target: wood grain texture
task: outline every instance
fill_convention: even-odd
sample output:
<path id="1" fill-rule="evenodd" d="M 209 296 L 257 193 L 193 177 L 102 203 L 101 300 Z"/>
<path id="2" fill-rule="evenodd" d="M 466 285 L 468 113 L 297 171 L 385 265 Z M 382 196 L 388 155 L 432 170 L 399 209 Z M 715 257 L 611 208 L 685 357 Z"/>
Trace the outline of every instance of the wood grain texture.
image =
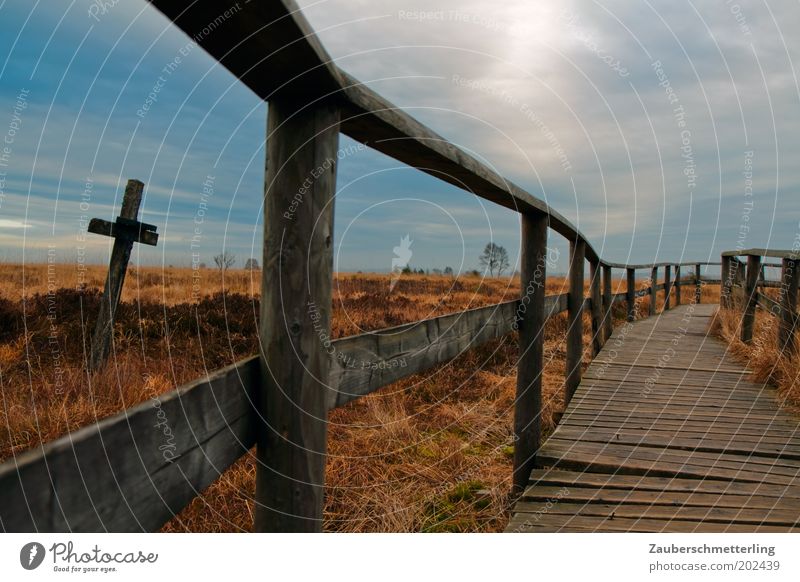
<path id="1" fill-rule="evenodd" d="M 590 288 L 591 310 L 592 338 L 592 357 L 599 353 L 604 343 L 603 320 L 603 309 L 601 288 L 602 286 L 602 268 L 599 262 L 590 262 Z"/>
<path id="2" fill-rule="evenodd" d="M 328 385 L 331 300 L 333 261 L 333 224 L 339 127 L 339 110 L 326 103 L 296 111 L 294 103 L 272 99 L 268 112 L 266 187 L 264 197 L 265 216 L 260 335 L 262 354 L 262 378 L 259 409 L 263 422 L 258 431 L 255 522 L 255 531 L 266 532 L 321 531 L 327 434 L 327 414 L 333 391 Z"/>
<path id="3" fill-rule="evenodd" d="M 744 305 L 741 328 L 741 340 L 745 343 L 750 343 L 752 340 L 756 306 L 758 301 L 757 292 L 757 287 L 761 269 L 761 257 L 756 255 L 751 255 L 747 257 Z"/>
<path id="4" fill-rule="evenodd" d="M 627 313 L 627 320 L 630 322 L 634 321 L 636 316 L 636 307 L 635 302 L 636 296 L 636 288 L 635 269 L 627 269 L 626 273 L 627 285 L 626 291 Z"/>
<path id="5" fill-rule="evenodd" d="M 657 296 L 658 274 L 658 267 L 652 267 L 651 272 L 650 299 L 649 312 L 650 316 L 656 315 L 657 307 Z"/>
<path id="6" fill-rule="evenodd" d="M 614 296 L 612 293 L 612 271 L 611 266 L 603 265 L 602 270 L 602 274 L 603 294 L 602 298 L 603 310 L 603 323 L 602 327 L 603 343 L 605 343 L 611 335 L 613 330 L 613 326 L 612 307 L 614 303 Z"/>
<path id="7" fill-rule="evenodd" d="M 569 286 L 568 301 L 568 325 L 566 341 L 566 360 L 564 392 L 565 403 L 569 402 L 581 379 L 583 354 L 584 349 L 583 342 L 584 273 L 585 269 L 585 244 L 581 241 L 571 241 L 570 246 Z"/>
<path id="8" fill-rule="evenodd" d="M 800 279 L 799 267 L 800 269 L 800 261 L 784 258 L 782 262 L 781 281 L 781 290 L 779 295 L 780 311 L 780 318 L 778 334 L 778 349 L 788 355 L 794 355 L 796 351 L 795 333 L 798 321 L 797 308 L 798 283 Z"/>
<path id="9" fill-rule="evenodd" d="M 517 385 L 514 412 L 514 420 L 513 493 L 521 493 L 536 462 L 536 454 L 539 449 L 541 435 L 542 385 L 544 348 L 545 298 L 547 255 L 548 215 L 538 213 L 522 215 L 520 272 L 521 300 L 521 318 L 519 336 L 520 351 L 517 370 Z"/>
<path id="10" fill-rule="evenodd" d="M 223 471 L 252 447 L 255 441 L 256 418 L 252 404 L 260 382 L 258 357 L 253 357 L 217 371 L 168 393 L 6 461 L 0 468 L 0 529 L 9 532 L 115 532 L 154 531 L 179 512 L 200 492 L 218 478 Z"/>

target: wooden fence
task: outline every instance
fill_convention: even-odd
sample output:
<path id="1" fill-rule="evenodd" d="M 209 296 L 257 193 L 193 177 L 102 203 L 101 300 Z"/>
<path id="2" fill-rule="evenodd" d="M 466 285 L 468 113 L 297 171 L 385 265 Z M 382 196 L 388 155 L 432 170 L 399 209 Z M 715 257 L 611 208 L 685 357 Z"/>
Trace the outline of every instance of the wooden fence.
<path id="1" fill-rule="evenodd" d="M 595 355 L 611 334 L 613 304 L 625 302 L 629 319 L 635 318 L 635 299 L 648 295 L 655 315 L 657 292 L 664 292 L 665 309 L 681 301 L 681 287 L 694 288 L 693 301 L 700 301 L 702 284 L 721 282 L 701 277 L 702 262 L 631 265 L 603 261 L 583 234 L 545 203 L 499 175 L 339 69 L 329 57 L 292 0 L 244 4 L 209 35 L 200 33 L 221 14 L 218 1 L 202 0 L 187 5 L 176 1 L 150 1 L 269 105 L 260 337 L 262 353 L 164 394 L 156 405 L 147 402 L 18 456 L 0 466 L 0 527 L 7 531 L 137 531 L 158 529 L 255 444 L 257 453 L 255 531 L 317 531 L 321 530 L 328 412 L 388 384 L 446 362 L 469 349 L 518 330 L 520 356 L 515 411 L 514 488 L 524 487 L 539 450 L 544 327 L 547 318 L 566 312 L 569 318 L 565 391 L 567 402 L 581 379 L 584 311 L 590 314 Z M 478 196 L 522 214 L 521 298 L 512 301 L 331 341 L 330 335 L 333 217 L 337 150 L 340 133 Z M 570 241 L 569 293 L 545 297 L 546 249 L 550 229 Z M 612 269 L 625 270 L 628 291 L 612 294 Z M 175 447 L 165 456 L 159 418 L 169 423 Z M 298 205 L 291 206 L 307 177 L 315 178 Z M 636 291 L 636 270 L 646 271 L 651 281 Z M 590 297 L 584 297 L 584 273 L 587 260 L 590 267 Z M 689 276 L 681 276 L 681 268 L 691 268 Z"/>
<path id="2" fill-rule="evenodd" d="M 780 352 L 795 352 L 795 344 L 794 331 L 798 325 L 797 304 L 798 281 L 800 277 L 798 273 L 800 250 L 747 249 L 722 253 L 722 274 L 721 303 L 727 307 L 738 307 L 743 311 L 740 329 L 742 342 L 748 343 L 752 341 L 756 307 L 761 307 L 778 319 L 777 347 Z M 764 267 L 782 268 L 780 281 L 769 281 L 765 278 Z M 778 300 L 773 299 L 758 288 L 770 287 L 778 289 Z M 761 257 L 780 258 L 781 263 L 763 263 Z M 737 257 L 746 257 L 746 261 L 742 261 Z"/>

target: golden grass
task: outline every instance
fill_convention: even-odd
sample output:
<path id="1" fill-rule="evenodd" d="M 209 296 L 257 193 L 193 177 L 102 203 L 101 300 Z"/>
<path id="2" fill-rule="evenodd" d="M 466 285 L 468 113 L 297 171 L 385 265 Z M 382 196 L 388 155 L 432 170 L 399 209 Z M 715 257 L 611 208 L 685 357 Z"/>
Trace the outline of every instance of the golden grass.
<path id="1" fill-rule="evenodd" d="M 128 280 L 116 326 L 116 353 L 107 369 L 90 376 L 84 370 L 84 351 L 96 310 L 98 296 L 90 291 L 102 286 L 104 269 L 92 266 L 81 280 L 71 266 L 0 266 L 0 318 L 7 322 L 0 346 L 0 460 L 148 399 L 256 351 L 257 298 L 249 271 L 206 272 L 199 287 L 191 269 L 136 269 Z M 512 335 L 467 353 L 438 368 L 391 385 L 330 414 L 325 517 L 328 531 L 500 531 L 506 524 L 511 471 L 513 405 L 516 377 L 516 338 Z M 512 299 L 519 296 L 519 281 L 467 277 L 405 276 L 389 294 L 389 275 L 339 274 L 334 283 L 333 337 L 339 337 Z M 252 528 L 255 463 L 251 455 L 240 460 L 164 527 L 164 531 L 238 531 Z M 545 335 L 544 406 L 542 422 L 545 434 L 553 430 L 555 413 L 561 410 L 565 347 L 566 317 L 562 315 L 548 322 Z M 52 323 L 46 316 L 48 286 L 65 290 L 56 297 L 58 310 Z M 565 280 L 551 277 L 546 284 L 548 295 L 566 292 Z M 590 345 L 590 324 L 586 317 L 584 345 Z M 638 301 L 641 312 L 647 313 L 648 298 Z M 615 314 L 620 322 L 625 307 L 617 306 Z M 83 283 L 81 293 L 68 291 Z M 625 284 L 614 281 L 615 292 Z"/>
<path id="2" fill-rule="evenodd" d="M 800 414 L 800 366 L 796 355 L 781 352 L 778 348 L 777 340 L 778 320 L 767 312 L 757 308 L 752 343 L 746 344 L 740 340 L 742 311 L 741 306 L 736 306 L 732 309 L 720 309 L 711 323 L 711 332 L 728 343 L 730 351 L 735 358 L 747 366 L 752 373 L 753 382 L 770 383 L 777 387 L 779 405 L 793 412 Z"/>

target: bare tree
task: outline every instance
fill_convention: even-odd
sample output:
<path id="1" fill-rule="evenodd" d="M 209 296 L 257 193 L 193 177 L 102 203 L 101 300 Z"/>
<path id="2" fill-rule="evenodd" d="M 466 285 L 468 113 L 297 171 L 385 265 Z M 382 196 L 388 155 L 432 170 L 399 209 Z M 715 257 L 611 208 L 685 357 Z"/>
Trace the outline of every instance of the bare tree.
<path id="1" fill-rule="evenodd" d="M 257 259 L 253 258 L 250 258 L 246 261 L 244 266 L 245 270 L 259 270 L 260 268 L 259 264 Z"/>
<path id="2" fill-rule="evenodd" d="M 508 254 L 505 248 L 492 242 L 488 242 L 482 253 L 479 257 L 479 263 L 484 269 L 484 271 L 488 270 L 490 276 L 500 276 L 509 266 Z"/>
<path id="3" fill-rule="evenodd" d="M 232 267 L 236 261 L 236 255 L 226 250 L 222 250 L 224 251 L 220 254 L 213 257 L 213 259 L 218 269 L 223 272 L 228 269 Z"/>

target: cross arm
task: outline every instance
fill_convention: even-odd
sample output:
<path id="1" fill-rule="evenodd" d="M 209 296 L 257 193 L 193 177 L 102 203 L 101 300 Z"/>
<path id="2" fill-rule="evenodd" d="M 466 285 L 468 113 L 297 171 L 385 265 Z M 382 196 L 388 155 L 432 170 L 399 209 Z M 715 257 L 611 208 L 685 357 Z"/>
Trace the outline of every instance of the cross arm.
<path id="1" fill-rule="evenodd" d="M 157 246 L 158 236 L 155 225 L 148 224 L 133 220 L 118 217 L 114 223 L 103 219 L 95 218 L 91 219 L 88 226 L 88 232 L 132 241 L 153 246 Z"/>

